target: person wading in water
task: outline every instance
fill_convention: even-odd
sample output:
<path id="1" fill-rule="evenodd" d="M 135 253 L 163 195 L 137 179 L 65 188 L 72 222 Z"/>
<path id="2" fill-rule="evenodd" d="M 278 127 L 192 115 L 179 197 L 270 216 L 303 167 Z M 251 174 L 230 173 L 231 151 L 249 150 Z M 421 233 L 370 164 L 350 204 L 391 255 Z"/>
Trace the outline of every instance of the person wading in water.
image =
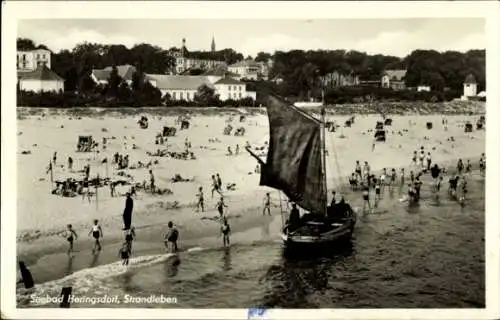
<path id="1" fill-rule="evenodd" d="M 31 273 L 23 261 L 19 261 L 19 268 L 21 276 L 20 281 L 19 279 L 18 283 L 23 283 L 26 290 L 34 287 L 34 281 L 33 277 Z"/>
<path id="2" fill-rule="evenodd" d="M 168 229 L 164 242 L 167 249 L 170 253 L 174 253 L 178 251 L 177 240 L 178 240 L 179 232 L 175 226 L 174 228 L 173 222 L 169 220 L 168 225 Z"/>
<path id="3" fill-rule="evenodd" d="M 216 207 L 219 213 L 221 218 L 224 216 L 224 207 L 229 207 L 224 203 L 224 199 L 222 195 L 216 205 Z"/>
<path id="4" fill-rule="evenodd" d="M 230 227 L 226 218 L 224 218 L 221 227 L 221 234 L 223 238 L 223 246 L 225 247 L 229 247 L 230 245 L 230 237 L 229 239 L 230 233 Z"/>
<path id="5" fill-rule="evenodd" d="M 271 193 L 267 192 L 265 197 L 264 200 L 264 205 L 263 214 L 264 216 L 267 209 L 267 211 L 269 216 L 271 215 L 270 208 L 271 203 L 270 194 Z"/>
<path id="6" fill-rule="evenodd" d="M 99 239 L 103 237 L 103 234 L 101 226 L 98 224 L 98 220 L 96 218 L 94 221 L 94 224 L 88 234 L 90 236 L 91 233 L 95 240 L 95 242 L 92 251 L 92 253 L 95 253 L 97 249 L 97 251 L 101 251 L 102 248 L 100 243 Z"/>
<path id="7" fill-rule="evenodd" d="M 67 252 L 67 253 L 71 258 L 72 256 L 72 255 L 74 247 L 74 241 L 77 240 L 78 237 L 71 224 L 67 224 L 67 229 L 65 233 L 66 240 L 67 240 L 69 244 L 69 248 Z"/>

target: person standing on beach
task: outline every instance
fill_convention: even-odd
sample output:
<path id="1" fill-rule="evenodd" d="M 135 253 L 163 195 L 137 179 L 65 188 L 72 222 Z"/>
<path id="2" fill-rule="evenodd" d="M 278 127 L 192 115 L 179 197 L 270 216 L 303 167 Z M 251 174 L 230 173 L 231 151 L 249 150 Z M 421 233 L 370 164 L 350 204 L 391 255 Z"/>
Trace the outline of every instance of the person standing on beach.
<path id="1" fill-rule="evenodd" d="M 150 187 L 151 193 L 154 193 L 155 191 L 155 179 L 152 171 L 150 168 L 149 172 L 150 180 Z"/>
<path id="2" fill-rule="evenodd" d="M 223 196 L 221 196 L 216 206 L 217 209 L 219 213 L 221 218 L 224 216 L 224 207 L 229 207 L 224 203 L 224 199 Z"/>
<path id="3" fill-rule="evenodd" d="M 71 156 L 68 156 L 68 169 L 71 170 L 72 170 L 73 166 L 73 160 Z"/>
<path id="4" fill-rule="evenodd" d="M 484 154 L 483 152 L 480 158 L 479 163 L 480 174 L 483 175 L 485 174 L 485 169 L 486 167 Z"/>
<path id="5" fill-rule="evenodd" d="M 370 167 L 367 161 L 364 162 L 363 172 L 363 176 L 365 177 L 369 177 L 370 175 Z"/>
<path id="6" fill-rule="evenodd" d="M 78 237 L 71 224 L 67 224 L 67 229 L 65 233 L 66 240 L 67 240 L 69 244 L 69 248 L 67 253 L 71 258 L 72 256 L 72 255 L 74 247 L 74 241 L 77 240 Z"/>
<path id="7" fill-rule="evenodd" d="M 380 177 L 380 179 L 376 179 L 375 184 L 378 183 L 382 190 L 380 191 L 384 192 L 385 187 L 387 183 L 387 175 L 386 168 L 383 168 L 383 171 Z"/>
<path id="8" fill-rule="evenodd" d="M 54 165 L 56 165 L 57 157 L 57 152 L 54 152 L 53 157 L 53 161 Z"/>
<path id="9" fill-rule="evenodd" d="M 360 161 L 356 161 L 355 170 L 355 172 L 358 176 L 361 181 L 362 178 L 362 171 L 361 166 L 359 162 Z"/>
<path id="10" fill-rule="evenodd" d="M 401 186 L 403 186 L 405 182 L 405 173 L 404 168 L 401 168 L 401 179 L 400 177 Z"/>
<path id="11" fill-rule="evenodd" d="M 465 172 L 467 173 L 471 173 L 471 171 L 472 167 L 469 159 L 468 158 L 467 163 L 465 168 Z"/>
<path id="12" fill-rule="evenodd" d="M 126 197 L 125 207 L 123 215 L 124 226 L 124 230 L 126 230 L 130 229 L 131 225 L 132 216 L 133 206 L 133 200 L 130 193 L 128 193 L 127 192 Z"/>
<path id="13" fill-rule="evenodd" d="M 267 211 L 269 216 L 271 216 L 270 207 L 271 203 L 270 194 L 268 191 L 265 196 L 264 201 L 263 215 L 265 215 L 266 209 Z"/>
<path id="14" fill-rule="evenodd" d="M 391 172 L 390 183 L 390 188 L 393 188 L 396 184 L 397 174 L 395 168 L 392 168 Z"/>
<path id="15" fill-rule="evenodd" d="M 419 160 L 419 165 L 422 167 L 424 167 L 425 164 L 424 163 L 425 154 L 424 147 L 422 146 L 420 151 Z"/>
<path id="16" fill-rule="evenodd" d="M 381 199 L 381 184 L 379 179 L 376 179 L 375 182 L 375 202 L 374 207 L 377 208 L 379 203 Z"/>
<path id="17" fill-rule="evenodd" d="M 89 182 L 87 177 L 85 177 L 82 183 L 82 201 L 86 200 L 85 199 L 86 196 L 87 198 L 89 203 L 91 203 L 91 198 L 89 186 Z"/>
<path id="18" fill-rule="evenodd" d="M 19 281 L 17 282 L 19 283 L 23 283 L 25 288 L 26 289 L 30 289 L 34 287 L 34 281 L 33 277 L 31 273 L 23 261 L 19 261 L 19 268 L 21 276 Z"/>
<path id="19" fill-rule="evenodd" d="M 430 170 L 432 161 L 431 154 L 429 151 L 426 157 L 427 166 L 427 170 Z"/>
<path id="20" fill-rule="evenodd" d="M 237 156 L 239 153 L 240 149 L 239 144 L 236 144 L 235 153 Z"/>
<path id="21" fill-rule="evenodd" d="M 336 204 L 336 191 L 333 190 L 332 193 L 332 199 L 330 203 L 330 207 L 333 208 Z"/>
<path id="22" fill-rule="evenodd" d="M 222 192 L 222 181 L 220 176 L 219 173 L 216 173 L 217 183 L 219 191 Z"/>
<path id="23" fill-rule="evenodd" d="M 461 175 L 463 171 L 464 167 L 464 165 L 462 159 L 459 159 L 457 163 L 457 171 L 459 175 Z"/>
<path id="24" fill-rule="evenodd" d="M 97 249 L 97 251 L 101 251 L 102 248 L 100 243 L 99 239 L 103 237 L 103 234 L 101 226 L 99 224 L 97 219 L 95 219 L 94 222 L 94 224 L 88 234 L 90 236 L 91 233 L 95 240 L 95 242 L 92 251 L 92 253 L 95 253 Z"/>
<path id="25" fill-rule="evenodd" d="M 165 236 L 165 238 L 164 242 L 167 249 L 170 253 L 174 253 L 178 251 L 177 242 L 179 234 L 179 233 L 176 227 L 174 226 L 172 221 L 168 221 L 168 230 Z"/>
<path id="26" fill-rule="evenodd" d="M 219 189 L 218 183 L 216 178 L 215 175 L 212 175 L 212 188 L 211 192 L 212 196 L 213 199 L 214 191 L 217 191 L 220 195 L 221 193 Z"/>
<path id="27" fill-rule="evenodd" d="M 412 164 L 415 166 L 417 166 L 417 152 L 415 149 L 413 152 L 412 160 Z"/>
<path id="28" fill-rule="evenodd" d="M 225 247 L 229 247 L 230 245 L 230 240 L 229 236 L 231 231 L 230 232 L 230 227 L 226 218 L 224 216 L 223 222 L 221 226 L 221 234 L 223 238 L 223 246 Z"/>
<path id="29" fill-rule="evenodd" d="M 369 199 L 369 188 L 366 186 L 363 191 L 363 212 L 367 213 L 366 212 L 366 208 L 368 205 L 368 207 L 371 212 L 371 205 Z"/>
<path id="30" fill-rule="evenodd" d="M 198 190 L 197 196 L 198 200 L 196 210 L 197 213 L 201 207 L 201 211 L 204 212 L 204 201 L 203 188 L 200 186 Z"/>

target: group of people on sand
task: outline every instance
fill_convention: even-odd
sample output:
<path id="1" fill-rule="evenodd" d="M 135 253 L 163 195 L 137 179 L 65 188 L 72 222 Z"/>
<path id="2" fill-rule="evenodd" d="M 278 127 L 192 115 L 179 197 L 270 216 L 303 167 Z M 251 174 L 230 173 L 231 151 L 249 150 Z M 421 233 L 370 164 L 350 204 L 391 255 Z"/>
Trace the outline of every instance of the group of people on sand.
<path id="1" fill-rule="evenodd" d="M 235 155 L 239 155 L 240 151 L 240 147 L 239 144 L 236 144 L 235 150 L 234 154 L 231 148 L 231 146 L 228 146 L 227 149 L 227 154 L 225 155 L 230 156 Z"/>

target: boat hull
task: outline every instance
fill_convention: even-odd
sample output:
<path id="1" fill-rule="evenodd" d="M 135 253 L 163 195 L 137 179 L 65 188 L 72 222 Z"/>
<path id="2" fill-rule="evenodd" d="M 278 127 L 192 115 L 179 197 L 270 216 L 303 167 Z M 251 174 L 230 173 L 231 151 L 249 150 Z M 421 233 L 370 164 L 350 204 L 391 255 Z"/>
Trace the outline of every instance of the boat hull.
<path id="1" fill-rule="evenodd" d="M 302 234 L 288 233 L 282 232 L 281 237 L 286 247 L 300 247 L 309 248 L 318 247 L 318 248 L 331 245 L 339 242 L 351 240 L 355 225 L 355 220 L 353 219 L 345 222 L 336 226 L 333 226 L 327 230 L 323 232 L 315 234 Z"/>

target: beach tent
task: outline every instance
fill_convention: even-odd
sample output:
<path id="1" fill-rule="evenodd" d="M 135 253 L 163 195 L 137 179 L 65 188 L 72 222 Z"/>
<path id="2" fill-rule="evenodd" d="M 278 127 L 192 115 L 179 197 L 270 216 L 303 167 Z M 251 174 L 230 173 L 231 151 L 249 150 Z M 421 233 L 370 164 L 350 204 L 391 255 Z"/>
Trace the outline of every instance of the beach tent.
<path id="1" fill-rule="evenodd" d="M 473 127 L 471 123 L 469 122 L 468 121 L 465 125 L 464 132 L 471 132 L 473 131 Z"/>
<path id="2" fill-rule="evenodd" d="M 384 122 L 384 125 L 388 126 L 392 126 L 392 119 L 390 118 L 386 118 Z"/>
<path id="3" fill-rule="evenodd" d="M 433 128 L 433 123 L 431 122 L 427 122 L 426 125 L 427 129 L 429 129 L 429 130 Z"/>
<path id="4" fill-rule="evenodd" d="M 386 134 L 385 130 L 376 130 L 374 137 L 376 141 L 384 141 L 385 143 L 386 139 Z"/>
<path id="5" fill-rule="evenodd" d="M 377 121 L 375 128 L 377 130 L 383 130 L 384 125 L 383 122 L 379 121 Z"/>

